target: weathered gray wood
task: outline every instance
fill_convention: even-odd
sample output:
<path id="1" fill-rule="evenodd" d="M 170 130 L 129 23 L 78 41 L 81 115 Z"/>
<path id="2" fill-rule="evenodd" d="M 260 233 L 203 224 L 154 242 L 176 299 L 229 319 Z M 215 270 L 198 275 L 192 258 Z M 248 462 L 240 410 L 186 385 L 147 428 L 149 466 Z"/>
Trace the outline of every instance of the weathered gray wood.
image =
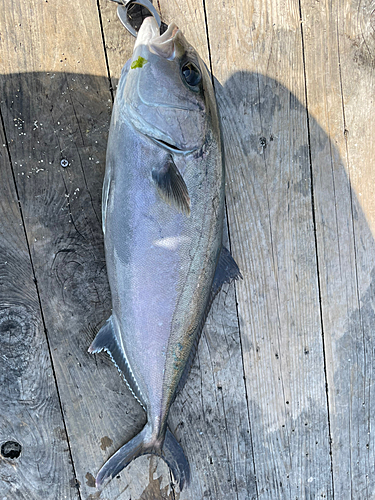
<path id="1" fill-rule="evenodd" d="M 106 55 L 108 63 L 108 67 L 112 88 L 115 91 L 118 80 L 120 78 L 121 70 L 127 60 L 131 57 L 135 40 L 122 25 L 117 15 L 117 5 L 111 0 L 99 0 L 100 10 L 99 10 L 102 23 L 103 35 Z"/>
<path id="2" fill-rule="evenodd" d="M 11 440 L 22 445 L 20 457 L 10 457 L 5 453 L 0 456 L 0 490 L 2 499 L 51 500 L 58 498 L 74 499 L 78 497 L 66 434 L 48 348 L 23 225 L 19 208 L 3 130 L 0 126 L 0 315 L 0 447 Z M 21 133 L 23 123 L 16 118 L 12 124 L 17 133 Z"/>
<path id="3" fill-rule="evenodd" d="M 0 38 L 1 62 L 1 107 L 29 242 L 79 490 L 71 482 L 73 475 L 54 384 L 26 244 L 6 156 L 0 157 L 2 176 L 0 207 L 0 295 L 2 324 L 8 335 L 6 359 L 23 352 L 5 373 L 15 390 L 1 384 L 0 435 L 28 443 L 14 469 L 8 461 L 0 460 L 0 481 L 5 477 L 5 498 L 77 498 L 129 499 L 372 498 L 375 494 L 373 473 L 374 443 L 371 432 L 374 410 L 371 395 L 373 382 L 372 337 L 374 322 L 374 207 L 373 74 L 373 7 L 371 3 L 302 2 L 302 32 L 298 3 L 232 1 L 224 3 L 214 0 L 205 2 L 211 58 L 223 127 L 227 167 L 227 199 L 231 247 L 246 279 L 224 290 L 213 305 L 188 382 L 172 408 L 170 423 L 190 459 L 193 485 L 181 494 L 171 489 L 168 468 L 155 457 L 140 457 L 99 493 L 93 486 L 93 477 L 106 459 L 143 426 L 145 416 L 105 354 L 92 357 L 85 352 L 96 332 L 110 312 L 110 297 L 106 276 L 100 220 L 101 187 L 112 96 L 107 73 L 106 54 L 113 88 L 135 41 L 118 22 L 114 2 L 101 0 L 99 13 L 96 0 L 58 0 L 21 2 L 0 0 Z M 176 22 L 209 65 L 205 13 L 199 0 L 172 1 L 159 1 L 163 19 Z M 38 470 L 34 454 L 47 466 Z M 61 167 L 61 159 L 68 159 L 68 168 Z M 17 410 L 11 406 L 16 390 Z M 306 89 L 309 120 L 305 108 Z"/>
<path id="4" fill-rule="evenodd" d="M 302 8 L 306 53 L 307 90 L 309 111 L 329 135 L 319 133 L 313 120 L 311 128 L 311 138 L 322 307 L 328 382 L 334 480 L 334 490 L 336 498 L 373 498 L 375 494 L 375 481 L 373 473 L 374 445 L 371 435 L 375 411 L 371 390 L 373 383 L 374 280 L 375 248 L 373 237 L 374 231 L 374 147 L 373 142 L 374 124 L 373 84 L 374 80 L 372 52 L 374 45 L 371 3 L 356 2 L 352 3 L 325 2 L 312 8 L 310 2 L 303 2 Z"/>
<path id="5" fill-rule="evenodd" d="M 221 83 L 217 89 L 226 152 L 228 209 L 232 250 L 244 274 L 244 281 L 236 285 L 247 392 L 249 402 L 257 491 L 260 498 L 332 498 L 331 463 L 329 453 L 329 433 L 320 312 L 312 208 L 307 119 L 304 103 L 305 82 L 298 2 L 289 3 L 287 8 L 280 2 L 237 2 L 226 2 L 224 11 L 221 2 L 208 2 L 207 7 L 208 29 L 214 74 Z"/>

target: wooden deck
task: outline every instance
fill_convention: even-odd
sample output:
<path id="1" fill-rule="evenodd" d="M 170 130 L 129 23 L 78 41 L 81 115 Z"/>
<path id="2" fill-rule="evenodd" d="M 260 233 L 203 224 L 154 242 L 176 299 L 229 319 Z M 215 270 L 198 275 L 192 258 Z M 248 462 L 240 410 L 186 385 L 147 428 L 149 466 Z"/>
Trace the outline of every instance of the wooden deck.
<path id="1" fill-rule="evenodd" d="M 140 457 L 100 492 L 94 488 L 94 475 L 108 457 L 144 426 L 145 416 L 106 355 L 89 356 L 87 349 L 111 308 L 104 257 L 100 207 L 107 135 L 113 96 L 121 69 L 131 53 L 134 40 L 117 21 L 115 4 L 108 0 L 0 0 L 0 435 L 0 446 L 11 440 L 23 446 L 19 458 L 0 457 L 0 500 L 180 500 L 375 499 L 375 356 L 375 102 L 375 5 L 373 0 L 205 0 L 159 0 L 163 21 L 175 21 L 212 69 L 222 121 L 227 171 L 227 211 L 230 246 L 245 279 L 223 290 L 213 305 L 187 385 L 173 406 L 169 421 L 191 464 L 192 482 L 182 493 L 171 487 L 167 466 L 155 457 Z"/>

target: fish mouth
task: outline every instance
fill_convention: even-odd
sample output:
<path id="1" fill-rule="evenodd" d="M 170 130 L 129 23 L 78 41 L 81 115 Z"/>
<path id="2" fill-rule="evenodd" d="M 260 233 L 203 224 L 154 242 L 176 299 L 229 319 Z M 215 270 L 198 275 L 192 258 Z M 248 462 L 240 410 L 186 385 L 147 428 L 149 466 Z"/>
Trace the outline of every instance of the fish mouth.
<path id="1" fill-rule="evenodd" d="M 147 47 L 153 53 L 167 59 L 172 60 L 175 58 L 175 39 L 179 29 L 173 21 L 164 33 L 160 35 L 160 29 L 154 17 L 146 17 L 144 20 L 138 33 L 134 48 L 134 52 L 137 47 L 142 45 Z"/>

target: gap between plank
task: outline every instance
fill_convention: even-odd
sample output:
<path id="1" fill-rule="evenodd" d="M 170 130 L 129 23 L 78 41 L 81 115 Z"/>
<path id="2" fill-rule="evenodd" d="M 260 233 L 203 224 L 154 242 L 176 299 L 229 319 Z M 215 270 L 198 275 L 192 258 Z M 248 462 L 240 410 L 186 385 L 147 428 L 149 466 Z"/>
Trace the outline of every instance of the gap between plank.
<path id="1" fill-rule="evenodd" d="M 65 433 L 67 438 L 67 442 L 74 478 L 77 485 L 79 484 L 76 472 L 68 433 L 64 415 L 63 407 L 58 386 L 56 373 L 53 361 L 51 348 L 48 337 L 47 331 L 40 295 L 34 266 L 31 253 L 23 212 L 20 199 L 12 160 L 6 132 L 5 124 L 2 112 L 0 107 L 0 115 L 1 125 L 3 129 L 7 153 L 11 169 L 12 176 L 19 210 L 27 248 L 34 282 L 44 331 L 53 375 L 63 423 Z M 78 487 L 76 489 L 80 500 L 82 500 L 81 493 Z"/>
<path id="2" fill-rule="evenodd" d="M 112 104 L 114 103 L 114 91 L 112 83 L 112 80 L 110 72 L 109 64 L 106 47 L 105 40 L 102 18 L 101 13 L 100 0 L 97 0 L 97 5 L 99 21 L 102 38 L 104 54 L 107 71 L 107 76 L 109 83 L 109 89 L 111 94 Z"/>
<path id="3" fill-rule="evenodd" d="M 311 149 L 311 136 L 309 116 L 307 84 L 306 67 L 304 38 L 301 0 L 298 1 L 299 6 L 300 24 L 301 34 L 302 54 L 303 64 L 304 84 L 305 102 L 306 112 L 309 160 L 311 184 L 311 200 L 312 214 L 316 260 L 317 275 L 318 291 L 319 307 L 321 330 L 322 339 L 323 361 L 326 390 L 326 398 L 328 421 L 329 443 L 329 448 L 331 471 L 332 497 L 335 498 L 334 491 L 333 458 L 332 451 L 332 440 L 330 416 L 329 394 L 328 387 L 327 367 L 326 350 L 324 330 L 322 304 L 322 297 L 320 281 L 320 267 L 318 250 L 317 232 L 315 210 L 314 183 Z"/>
<path id="4" fill-rule="evenodd" d="M 211 78 L 214 89 L 215 91 L 214 74 L 213 76 L 212 60 L 211 51 L 209 35 L 208 22 L 208 20 L 206 6 L 205 0 L 202 0 L 204 15 L 206 31 L 206 35 L 208 51 L 210 70 L 211 74 Z"/>

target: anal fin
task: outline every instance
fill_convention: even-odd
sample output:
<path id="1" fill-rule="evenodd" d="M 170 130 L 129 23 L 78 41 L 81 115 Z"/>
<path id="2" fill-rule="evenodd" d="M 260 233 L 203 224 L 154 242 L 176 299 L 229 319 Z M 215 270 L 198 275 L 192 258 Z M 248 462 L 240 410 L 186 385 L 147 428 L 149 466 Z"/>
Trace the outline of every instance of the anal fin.
<path id="1" fill-rule="evenodd" d="M 229 251 L 226 247 L 222 246 L 221 252 L 219 258 L 214 277 L 213 283 L 211 289 L 211 294 L 210 299 L 212 304 L 215 297 L 221 288 L 224 283 L 230 283 L 234 280 L 243 279 L 242 275 L 237 264 Z"/>
<path id="2" fill-rule="evenodd" d="M 128 387 L 134 396 L 145 410 L 146 408 L 141 392 L 129 364 L 124 351 L 120 346 L 118 342 L 114 328 L 112 316 L 111 316 L 99 331 L 88 350 L 92 354 L 98 353 L 104 350 L 108 353 L 114 363 L 122 376 L 123 376 Z"/>

